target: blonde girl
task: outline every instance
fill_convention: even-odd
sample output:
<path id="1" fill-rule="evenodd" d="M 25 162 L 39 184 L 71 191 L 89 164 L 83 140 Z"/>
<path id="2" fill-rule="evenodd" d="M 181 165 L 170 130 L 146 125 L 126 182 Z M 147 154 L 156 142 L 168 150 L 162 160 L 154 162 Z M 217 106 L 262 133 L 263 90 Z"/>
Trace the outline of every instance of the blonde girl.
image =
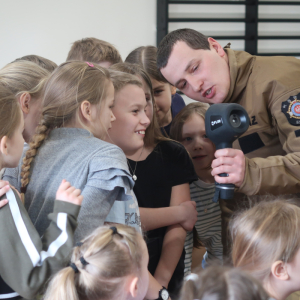
<path id="1" fill-rule="evenodd" d="M 231 234 L 233 243 L 232 254 L 232 258 L 234 266 L 248 272 L 260 281 L 271 296 L 278 300 L 282 300 L 292 293 L 300 290 L 300 208 L 294 204 L 285 201 L 277 200 L 275 201 L 264 201 L 258 204 L 246 211 L 239 213 L 232 221 L 231 226 Z"/>
<path id="2" fill-rule="evenodd" d="M 29 143 L 34 133 L 40 117 L 42 94 L 42 90 L 46 79 L 51 73 L 35 63 L 28 61 L 16 61 L 7 65 L 0 70 L 0 82 L 10 90 L 20 104 L 24 119 L 24 129 L 23 136 L 26 143 Z"/>
<path id="3" fill-rule="evenodd" d="M 64 266 L 73 244 L 73 234 L 76 227 L 76 220 L 83 197 L 80 194 L 80 190 L 74 188 L 67 182 L 63 180 L 56 193 L 56 201 L 54 201 L 54 207 L 48 216 L 50 224 L 41 240 L 28 215 L 23 205 L 17 192 L 10 188 L 7 182 L 0 182 L 6 184 L 0 191 L 8 204 L 0 209 L 0 237 L 1 241 L 0 246 L 0 299 L 19 299 L 20 295 L 26 298 L 33 298 L 43 286 L 52 274 Z M 24 141 L 22 134 L 24 127 L 23 115 L 19 104 L 12 93 L 0 83 L 0 168 L 6 167 L 13 168 L 17 166 L 22 154 Z"/>
<path id="4" fill-rule="evenodd" d="M 156 64 L 157 48 L 153 46 L 144 46 L 135 49 L 129 54 L 125 60 L 125 62 L 131 63 L 135 63 L 141 65 L 148 74 L 151 80 L 155 102 L 156 113 L 159 124 L 162 129 L 162 133 L 168 137 L 172 121 L 179 111 L 185 106 L 185 102 L 180 95 L 176 93 L 176 88 L 169 83 L 161 74 L 157 68 Z"/>
<path id="5" fill-rule="evenodd" d="M 195 174 L 189 156 L 183 147 L 178 143 L 168 140 L 159 133 L 159 128 L 153 127 L 153 131 L 147 131 L 150 121 L 146 115 L 145 111 L 147 104 L 141 84 L 131 84 L 129 79 L 134 76 L 124 73 L 116 72 L 111 74 L 115 89 L 115 105 L 113 109 L 116 119 L 109 133 L 108 138 L 122 149 L 127 157 L 132 176 L 135 181 L 134 191 L 140 208 L 147 208 L 151 209 L 164 208 L 171 206 L 177 206 L 182 203 L 190 200 L 188 182 L 195 180 Z M 183 245 L 186 233 L 182 226 L 177 223 L 171 226 L 160 228 L 156 226 L 151 227 L 157 218 L 151 219 L 153 214 L 142 213 L 141 209 L 141 224 L 146 227 L 148 238 L 147 242 L 150 258 L 149 271 L 161 285 L 170 289 L 171 295 L 175 295 L 183 277 L 184 261 Z"/>
<path id="6" fill-rule="evenodd" d="M 108 227 L 104 226 L 97 229 L 74 248 L 71 260 L 70 266 L 60 271 L 51 281 L 45 296 L 44 300 L 63 300 L 67 299 L 74 300 L 100 300 L 104 299 L 117 300 L 124 300 L 131 299 L 140 300 L 144 299 L 147 289 L 149 280 L 147 266 L 149 258 L 146 245 L 141 235 L 133 228 L 125 225 L 115 224 Z"/>
<path id="7" fill-rule="evenodd" d="M 190 274 L 187 279 L 181 291 L 181 295 L 179 300 L 192 300 L 196 299 L 201 300 L 272 300 L 258 281 L 248 274 L 240 270 L 221 266 L 211 266 L 197 274 Z"/>
<path id="8" fill-rule="evenodd" d="M 42 116 L 31 143 L 30 148 L 26 153 L 23 161 L 21 178 L 11 174 L 10 179 L 17 180 L 18 186 L 25 195 L 25 205 L 31 219 L 41 236 L 50 222 L 45 217 L 53 208 L 53 194 L 62 179 L 67 176 L 71 183 L 81 189 L 85 200 L 79 215 L 79 225 L 75 233 L 75 240 L 79 240 L 84 237 L 97 227 L 102 225 L 115 200 L 132 200 L 131 192 L 133 185 L 124 154 L 120 148 L 101 140 L 110 129 L 115 118 L 111 110 L 114 103 L 114 88 L 111 82 L 109 73 L 105 68 L 84 62 L 73 61 L 64 63 L 53 72 L 45 84 L 42 108 Z"/>

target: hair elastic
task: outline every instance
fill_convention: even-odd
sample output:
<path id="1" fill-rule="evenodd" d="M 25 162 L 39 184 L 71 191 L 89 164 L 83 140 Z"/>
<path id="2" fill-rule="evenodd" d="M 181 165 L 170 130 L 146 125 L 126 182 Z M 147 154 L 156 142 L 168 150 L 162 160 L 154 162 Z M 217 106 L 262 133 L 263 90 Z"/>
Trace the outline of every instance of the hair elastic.
<path id="1" fill-rule="evenodd" d="M 80 257 L 80 262 L 81 262 L 83 266 L 85 266 L 89 264 L 89 262 L 88 262 L 83 258 L 85 257 Z"/>
<path id="2" fill-rule="evenodd" d="M 189 281 L 190 280 L 195 281 L 199 279 L 197 278 L 199 278 L 197 274 L 193 273 L 190 273 L 190 274 L 186 276 L 185 281 Z"/>
<path id="3" fill-rule="evenodd" d="M 78 242 L 74 245 L 77 247 L 81 247 L 83 244 L 83 242 Z"/>
<path id="4" fill-rule="evenodd" d="M 86 62 L 90 67 L 94 67 L 94 65 L 92 63 L 88 62 Z"/>
<path id="5" fill-rule="evenodd" d="M 74 264 L 76 263 L 71 263 L 70 266 L 74 271 L 75 273 L 79 273 L 79 271 L 76 265 Z"/>
<path id="6" fill-rule="evenodd" d="M 112 233 L 113 235 L 118 233 L 117 230 L 118 229 L 114 226 L 110 227 L 110 229 L 114 232 Z"/>

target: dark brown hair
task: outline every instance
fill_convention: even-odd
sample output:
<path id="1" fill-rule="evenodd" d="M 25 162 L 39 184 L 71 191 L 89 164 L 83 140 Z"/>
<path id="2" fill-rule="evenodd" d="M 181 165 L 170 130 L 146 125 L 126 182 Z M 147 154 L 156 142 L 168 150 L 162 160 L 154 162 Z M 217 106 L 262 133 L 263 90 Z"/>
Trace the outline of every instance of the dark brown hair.
<path id="1" fill-rule="evenodd" d="M 93 62 L 98 64 L 106 61 L 112 64 L 117 64 L 115 63 L 123 62 L 121 56 L 117 49 L 111 44 L 105 41 L 94 38 L 85 38 L 74 42 L 68 54 L 67 61 L 73 60 L 77 60 Z"/>
<path id="2" fill-rule="evenodd" d="M 51 73 L 54 71 L 57 66 L 57 64 L 50 60 L 40 56 L 36 55 L 29 55 L 18 58 L 14 61 L 14 62 L 22 60 L 30 61 L 36 64 L 37 64 L 44 69 L 45 69 Z"/>
<path id="3" fill-rule="evenodd" d="M 208 37 L 197 31 L 189 28 L 179 29 L 171 32 L 164 37 L 160 43 L 158 47 L 157 54 L 157 65 L 158 69 L 164 68 L 167 64 L 171 53 L 175 44 L 179 41 L 183 41 L 191 48 L 196 50 L 199 49 L 206 50 L 210 50 L 210 46 L 208 41 Z"/>

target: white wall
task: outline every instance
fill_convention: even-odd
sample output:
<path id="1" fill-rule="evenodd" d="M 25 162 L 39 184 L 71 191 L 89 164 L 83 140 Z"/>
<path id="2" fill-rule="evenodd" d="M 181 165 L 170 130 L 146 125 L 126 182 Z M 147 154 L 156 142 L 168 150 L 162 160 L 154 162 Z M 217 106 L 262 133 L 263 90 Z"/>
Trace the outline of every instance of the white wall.
<path id="1" fill-rule="evenodd" d="M 65 61 L 69 50 L 73 42 L 85 37 L 94 37 L 105 40 L 115 45 L 124 59 L 130 51 L 139 46 L 146 45 L 156 45 L 156 0 L 53 0 L 49 1 L 39 0 L 0 0 L 0 68 L 17 58 L 25 55 L 36 54 L 47 58 L 59 64 Z"/>

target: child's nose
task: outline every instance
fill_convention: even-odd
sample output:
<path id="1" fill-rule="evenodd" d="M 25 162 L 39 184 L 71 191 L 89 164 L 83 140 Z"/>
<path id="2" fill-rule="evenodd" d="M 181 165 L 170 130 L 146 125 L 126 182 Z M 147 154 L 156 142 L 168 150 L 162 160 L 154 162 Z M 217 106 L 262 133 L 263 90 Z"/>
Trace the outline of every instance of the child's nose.
<path id="1" fill-rule="evenodd" d="M 150 121 L 145 112 L 143 112 L 141 118 L 141 124 L 145 125 L 143 126 L 148 126 L 150 123 Z"/>
<path id="2" fill-rule="evenodd" d="M 116 119 L 116 118 L 112 112 L 111 114 L 111 122 L 115 121 Z"/>

